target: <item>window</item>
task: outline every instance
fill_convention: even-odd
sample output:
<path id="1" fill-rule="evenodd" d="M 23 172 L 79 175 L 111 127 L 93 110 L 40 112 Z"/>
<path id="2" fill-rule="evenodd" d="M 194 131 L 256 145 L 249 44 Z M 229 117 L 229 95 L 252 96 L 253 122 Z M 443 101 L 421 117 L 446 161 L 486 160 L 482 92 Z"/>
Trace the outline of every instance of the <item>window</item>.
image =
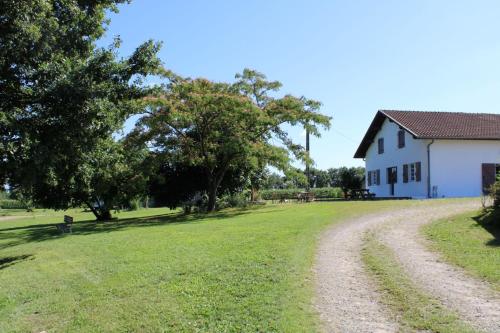
<path id="1" fill-rule="evenodd" d="M 404 148 L 405 146 L 405 131 L 402 129 L 401 128 L 398 132 L 398 148 Z"/>
<path id="2" fill-rule="evenodd" d="M 415 182 L 416 176 L 416 163 L 412 163 L 411 165 L 410 163 L 409 181 L 413 182 L 414 180 Z"/>
<path id="3" fill-rule="evenodd" d="M 378 154 L 383 154 L 384 152 L 384 138 L 379 138 L 378 141 Z"/>
<path id="4" fill-rule="evenodd" d="M 413 182 L 420 182 L 421 180 L 421 162 L 417 162 L 409 164 L 404 164 L 403 167 L 403 181 L 404 183 Z"/>
<path id="5" fill-rule="evenodd" d="M 368 171 L 368 172 L 367 180 L 368 186 L 379 185 L 380 185 L 380 169 L 378 170 Z"/>
<path id="6" fill-rule="evenodd" d="M 387 168 L 387 184 L 396 184 L 397 182 L 397 167 L 389 167 L 391 168 Z"/>
<path id="7" fill-rule="evenodd" d="M 380 170 L 378 169 L 379 170 L 368 171 L 367 180 L 368 186 L 379 185 L 380 185 Z"/>

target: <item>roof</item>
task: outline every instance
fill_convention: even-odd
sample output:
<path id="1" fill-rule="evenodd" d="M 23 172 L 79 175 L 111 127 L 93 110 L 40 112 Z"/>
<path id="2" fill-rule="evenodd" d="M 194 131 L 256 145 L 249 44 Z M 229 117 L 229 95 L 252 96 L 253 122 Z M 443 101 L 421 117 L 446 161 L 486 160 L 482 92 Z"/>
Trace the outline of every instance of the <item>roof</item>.
<path id="1" fill-rule="evenodd" d="M 403 128 L 411 134 L 417 139 L 438 139 L 461 140 L 500 140 L 500 114 L 470 113 L 424 111 L 379 110 L 372 122 L 354 156 L 356 158 L 364 158 L 368 149 L 383 123 L 387 118 Z"/>

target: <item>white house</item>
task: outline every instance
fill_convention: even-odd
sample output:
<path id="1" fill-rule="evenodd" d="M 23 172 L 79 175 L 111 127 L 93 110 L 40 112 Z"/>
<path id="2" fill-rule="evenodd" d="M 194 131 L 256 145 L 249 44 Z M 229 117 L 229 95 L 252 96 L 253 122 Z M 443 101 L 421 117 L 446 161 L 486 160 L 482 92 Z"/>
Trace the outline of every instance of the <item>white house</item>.
<path id="1" fill-rule="evenodd" d="M 495 181 L 496 174 L 500 171 L 500 114 L 492 114 L 378 110 L 354 157 L 365 159 L 366 173 L 366 187 L 378 197 L 410 197 L 414 198 L 437 197 L 469 197 L 480 196 L 487 187 Z"/>

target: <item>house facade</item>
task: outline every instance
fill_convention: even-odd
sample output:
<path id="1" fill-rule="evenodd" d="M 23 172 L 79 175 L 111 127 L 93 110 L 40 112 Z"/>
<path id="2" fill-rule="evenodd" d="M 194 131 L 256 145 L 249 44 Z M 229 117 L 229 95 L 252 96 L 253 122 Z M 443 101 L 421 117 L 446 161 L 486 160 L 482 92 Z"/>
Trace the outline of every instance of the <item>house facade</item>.
<path id="1" fill-rule="evenodd" d="M 500 170 L 500 114 L 484 114 L 387 110 L 378 111 L 354 156 L 365 160 L 366 176 L 366 187 L 378 197 L 409 197 L 413 198 L 460 197 L 469 197 L 480 196 L 486 188 L 494 182 L 496 175 Z"/>

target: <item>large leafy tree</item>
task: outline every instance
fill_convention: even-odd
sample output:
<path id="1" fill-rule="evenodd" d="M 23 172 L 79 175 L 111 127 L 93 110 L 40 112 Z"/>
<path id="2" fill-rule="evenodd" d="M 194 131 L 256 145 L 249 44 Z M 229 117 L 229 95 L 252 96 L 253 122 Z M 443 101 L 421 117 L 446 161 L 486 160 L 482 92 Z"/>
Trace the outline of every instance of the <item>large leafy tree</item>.
<path id="1" fill-rule="evenodd" d="M 310 186 L 316 188 L 327 187 L 331 186 L 331 180 L 330 176 L 328 172 L 324 170 L 313 168 L 310 169 L 309 178 L 310 176 L 309 182 Z"/>
<path id="2" fill-rule="evenodd" d="M 160 62 L 156 56 L 160 45 L 149 41 L 138 47 L 129 58 L 117 59 L 118 38 L 109 48 L 97 48 L 96 41 L 104 34 L 107 23 L 105 11 L 117 9 L 117 5 L 128 1 L 120 0 L 32 0 L 28 1 L 0 0 L 0 163 L 1 177 L 14 188 L 31 196 L 36 203 L 61 210 L 79 204 L 97 205 L 99 209 L 94 211 L 99 219 L 109 218 L 109 204 L 103 201 L 111 202 L 108 191 L 116 185 L 114 172 L 122 173 L 128 164 L 123 164 L 124 152 L 112 139 L 112 134 L 121 128 L 125 119 L 138 110 L 136 101 L 152 93 L 152 89 L 144 87 L 143 80 L 145 76 L 160 72 Z M 103 167 L 108 169 L 104 174 Z"/>
<path id="3" fill-rule="evenodd" d="M 364 176 L 364 168 L 360 167 L 352 167 L 348 168 L 346 167 L 342 167 L 338 169 L 338 186 L 340 187 L 345 191 L 348 189 L 352 189 L 361 188 L 363 184 Z"/>
<path id="4" fill-rule="evenodd" d="M 148 98 L 148 112 L 141 120 L 134 134 L 140 133 L 153 149 L 169 159 L 179 161 L 186 165 L 200 166 L 204 172 L 208 197 L 208 211 L 214 210 L 218 190 L 228 171 L 233 167 L 244 165 L 256 166 L 248 169 L 257 170 L 265 165 L 272 165 L 282 170 L 288 170 L 291 162 L 290 153 L 295 159 L 304 160 L 308 158 L 302 146 L 294 143 L 282 126 L 286 124 L 307 127 L 312 135 L 319 135 L 318 125 L 328 127 L 330 119 L 318 112 L 319 102 L 287 95 L 283 97 L 274 97 L 270 94 L 277 91 L 281 85 L 278 81 L 267 81 L 262 73 L 246 69 L 242 74 L 236 76 L 237 80 L 235 84 L 211 82 L 205 79 L 187 79 L 172 77 L 162 96 Z"/>

